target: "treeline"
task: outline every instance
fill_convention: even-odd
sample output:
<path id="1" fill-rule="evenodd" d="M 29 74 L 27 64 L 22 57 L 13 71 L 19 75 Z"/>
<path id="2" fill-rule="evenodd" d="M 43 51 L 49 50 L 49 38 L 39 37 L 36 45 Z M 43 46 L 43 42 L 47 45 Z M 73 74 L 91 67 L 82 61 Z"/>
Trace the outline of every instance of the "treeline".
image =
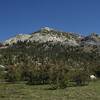
<path id="1" fill-rule="evenodd" d="M 93 74 L 99 77 L 100 77 L 100 56 L 97 48 L 95 45 L 95 49 L 91 49 L 90 52 L 87 52 L 84 48 L 83 46 L 70 46 L 59 43 L 48 42 L 44 43 L 34 42 L 26 42 L 28 41 L 20 42 L 20 41 L 16 44 L 11 45 L 13 46 L 9 46 L 9 48 L 0 50 L 0 64 L 6 66 L 4 70 L 4 72 L 6 73 L 2 74 L 2 78 L 6 81 L 11 82 L 22 81 L 26 81 L 28 85 L 29 84 L 49 84 L 53 86 L 55 88 L 63 88 L 69 85 L 84 85 L 89 83 L 89 75 Z"/>

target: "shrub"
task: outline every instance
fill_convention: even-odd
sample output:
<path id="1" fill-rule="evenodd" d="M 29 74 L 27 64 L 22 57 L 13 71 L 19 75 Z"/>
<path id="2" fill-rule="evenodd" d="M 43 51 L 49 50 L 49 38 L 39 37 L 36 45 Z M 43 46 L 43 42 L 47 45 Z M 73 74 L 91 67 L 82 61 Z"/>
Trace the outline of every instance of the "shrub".
<path id="1" fill-rule="evenodd" d="M 67 81 L 66 83 L 67 79 L 66 81 L 67 70 L 68 71 L 65 67 L 64 65 L 63 67 L 58 65 L 59 66 L 56 66 L 52 68 L 51 69 L 50 73 L 50 77 L 49 81 L 50 79 L 50 83 L 52 87 L 52 88 L 56 89 L 61 88 L 66 88 L 67 86 Z"/>
<path id="2" fill-rule="evenodd" d="M 69 83 L 70 82 L 75 82 L 76 83 L 76 87 L 77 86 L 85 85 L 89 83 L 89 73 L 88 75 L 87 71 L 76 69 L 78 70 L 70 70 L 67 75 Z"/>
<path id="3" fill-rule="evenodd" d="M 18 66 L 16 67 L 13 65 L 9 66 L 8 66 L 6 70 L 5 76 L 5 80 L 8 82 L 13 82 L 20 81 L 21 77 L 21 72 L 19 71 L 21 71 L 19 67 Z"/>

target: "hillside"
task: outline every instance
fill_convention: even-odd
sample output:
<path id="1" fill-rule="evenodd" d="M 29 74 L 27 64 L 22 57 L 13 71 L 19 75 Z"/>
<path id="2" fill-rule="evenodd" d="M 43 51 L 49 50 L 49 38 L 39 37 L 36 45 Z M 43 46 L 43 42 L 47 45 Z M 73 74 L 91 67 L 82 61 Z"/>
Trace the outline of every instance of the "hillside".
<path id="1" fill-rule="evenodd" d="M 34 32 L 31 34 L 18 34 L 17 36 L 7 39 L 9 40 L 4 41 L 4 44 L 10 44 L 10 45 L 14 43 L 17 43 L 17 41 L 32 41 L 47 42 L 47 41 L 58 42 L 67 43 L 71 45 L 71 44 L 75 45 L 79 45 L 78 44 L 76 40 L 80 39 L 81 37 L 73 33 L 67 32 L 61 32 L 54 29 L 48 28 L 49 27 L 45 27 L 43 28 L 42 28 L 38 31 Z"/>
<path id="2" fill-rule="evenodd" d="M 30 34 L 19 34 L 14 37 L 10 38 L 2 43 L 5 45 L 7 44 L 12 45 L 14 43 L 18 43 L 16 42 L 20 41 L 24 42 L 25 41 L 30 42 L 28 41 L 34 42 L 34 41 L 42 43 L 48 42 L 52 42 L 55 43 L 59 42 L 63 44 L 76 46 L 85 44 L 86 45 L 100 45 L 100 35 L 99 35 L 95 33 L 90 34 L 92 35 L 86 36 L 82 36 L 79 34 L 72 32 L 64 32 L 56 30 L 52 28 L 47 27 L 43 27 L 45 28 L 42 28 L 39 30 Z"/>
<path id="3" fill-rule="evenodd" d="M 62 87 L 63 84 L 64 88 L 67 84 L 66 81 L 71 81 L 76 83 L 76 85 L 80 85 L 87 84 L 89 80 L 89 76 L 92 74 L 96 75 L 99 79 L 100 75 L 100 37 L 98 34 L 94 34 L 94 33 L 90 35 L 85 37 L 80 35 L 76 33 L 67 32 L 63 32 L 49 28 L 46 27 L 30 34 L 20 34 L 7 40 L 1 45 L 0 54 L 0 65 L 6 66 L 3 70 L 1 67 L 1 72 L 5 71 L 4 78 L 7 81 L 27 81 L 29 85 L 30 84 L 57 84 L 57 88 Z"/>

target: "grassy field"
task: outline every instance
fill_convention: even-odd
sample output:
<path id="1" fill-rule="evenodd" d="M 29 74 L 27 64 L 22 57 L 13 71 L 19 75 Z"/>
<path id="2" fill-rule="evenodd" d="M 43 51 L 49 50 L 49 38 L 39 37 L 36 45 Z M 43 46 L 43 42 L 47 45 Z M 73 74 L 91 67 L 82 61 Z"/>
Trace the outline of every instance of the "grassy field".
<path id="1" fill-rule="evenodd" d="M 78 87 L 69 87 L 65 89 L 52 90 L 48 90 L 47 86 L 48 87 L 47 85 L 40 86 L 42 85 L 32 86 L 31 84 L 31 86 L 23 84 L 12 84 L 4 83 L 0 83 L 0 100 L 100 100 L 100 81 L 96 81 L 98 82 L 91 82 L 88 86 Z"/>

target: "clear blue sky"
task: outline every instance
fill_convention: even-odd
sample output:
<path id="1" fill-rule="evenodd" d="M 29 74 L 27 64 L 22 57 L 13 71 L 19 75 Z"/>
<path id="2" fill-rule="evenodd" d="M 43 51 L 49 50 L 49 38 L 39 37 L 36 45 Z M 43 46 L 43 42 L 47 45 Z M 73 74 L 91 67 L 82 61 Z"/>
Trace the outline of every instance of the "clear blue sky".
<path id="1" fill-rule="evenodd" d="M 37 30 L 42 27 L 46 26 L 55 28 L 57 29 L 66 31 L 71 32 L 80 32 L 86 35 L 87 34 L 93 32 L 95 32 L 100 33 L 100 0 L 0 0 L 0 40 L 4 40 L 11 36 L 13 36 L 18 33 L 30 33 Z"/>

